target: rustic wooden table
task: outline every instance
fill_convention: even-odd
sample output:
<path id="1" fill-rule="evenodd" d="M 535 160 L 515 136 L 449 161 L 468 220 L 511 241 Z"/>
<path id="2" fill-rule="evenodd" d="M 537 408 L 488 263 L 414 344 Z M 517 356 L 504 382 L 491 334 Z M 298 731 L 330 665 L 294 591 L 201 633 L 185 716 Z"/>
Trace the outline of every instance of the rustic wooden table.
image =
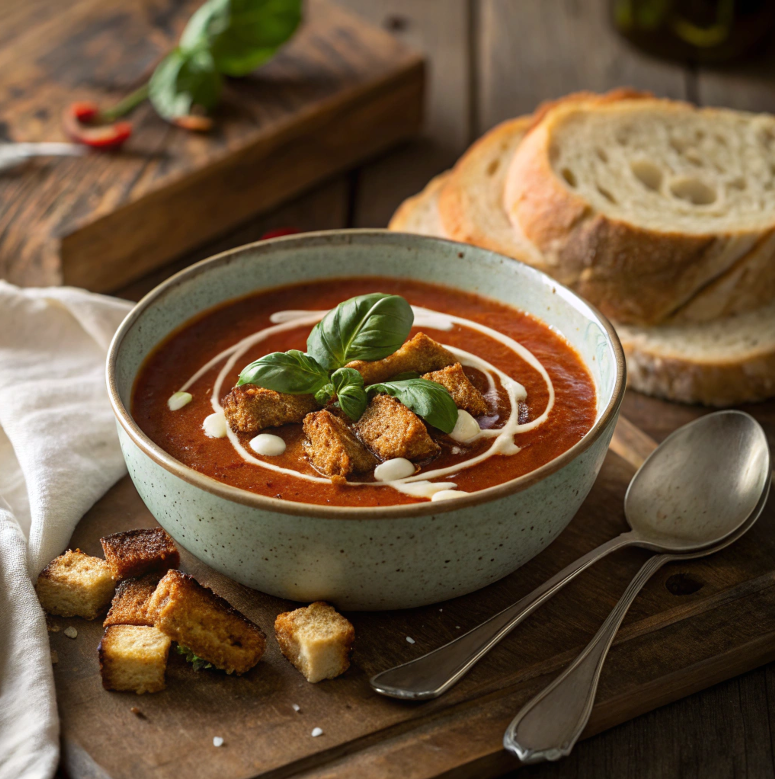
<path id="1" fill-rule="evenodd" d="M 306 230 L 348 227 L 385 226 L 396 205 L 405 197 L 419 190 L 430 177 L 449 166 L 476 137 L 503 119 L 531 111 L 540 101 L 580 89 L 603 90 L 620 85 L 649 89 L 660 95 L 750 110 L 775 111 L 775 44 L 750 63 L 718 71 L 683 67 L 651 59 L 634 50 L 613 32 L 607 19 L 610 0 L 364 0 L 336 0 L 424 52 L 429 61 L 426 130 L 424 137 L 345 175 L 337 176 L 317 189 L 184 258 L 175 265 L 120 291 L 125 297 L 137 298 L 176 269 L 210 254 L 257 239 L 268 229 L 290 225 Z M 571 756 L 560 763 L 524 768 L 519 777 L 705 777 L 775 777 L 775 663 L 638 718 L 579 744 Z M 625 400 L 625 413 L 644 401 L 633 393 Z"/>

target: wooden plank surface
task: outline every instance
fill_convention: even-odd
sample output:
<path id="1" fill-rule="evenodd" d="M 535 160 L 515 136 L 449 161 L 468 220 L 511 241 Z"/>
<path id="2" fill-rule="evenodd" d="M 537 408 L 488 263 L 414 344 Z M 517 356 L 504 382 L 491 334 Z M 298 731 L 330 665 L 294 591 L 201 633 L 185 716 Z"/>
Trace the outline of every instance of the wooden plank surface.
<path id="1" fill-rule="evenodd" d="M 187 133 L 164 122 L 145 104 L 133 116 L 135 134 L 120 154 L 93 154 L 83 158 L 40 162 L 0 178 L 0 277 L 22 284 L 65 283 L 110 291 L 295 195 L 306 188 L 416 132 L 421 116 L 423 73 L 421 57 L 389 35 L 320 0 L 310 0 L 303 28 L 272 61 L 248 78 L 227 83 L 211 134 Z M 105 106 L 146 78 L 156 62 L 173 44 L 199 0 L 181 0 L 172 5 L 156 0 L 143 4 L 123 0 L 106 5 L 98 0 L 77 0 L 61 11 L 59 4 L 13 0 L 4 15 L 17 34 L 0 49 L 0 126 L 6 136 L 33 141 L 61 137 L 60 118 L 64 106 L 76 99 L 91 99 Z"/>
<path id="2" fill-rule="evenodd" d="M 418 779 L 446 774 L 492 777 L 517 764 L 500 749 L 503 729 L 519 707 L 580 651 L 607 614 L 648 553 L 638 550 L 623 551 L 597 564 L 519 628 L 443 698 L 416 706 L 378 697 L 367 685 L 371 674 L 432 649 L 521 597 L 573 559 L 626 528 L 622 510 L 623 496 L 633 468 L 611 452 L 588 500 L 570 526 L 547 550 L 514 574 L 479 592 L 443 604 L 402 612 L 349 614 L 358 634 L 353 668 L 341 679 L 311 686 L 282 658 L 272 639 L 265 660 L 241 679 L 194 671 L 175 656 L 170 663 L 168 690 L 150 697 L 102 691 L 95 657 L 102 626 L 78 621 L 79 639 L 70 642 L 61 631 L 50 635 L 60 658 L 55 670 L 62 724 L 65 764 L 75 776 L 89 760 L 111 779 L 133 776 L 242 777 L 314 776 L 361 777 L 395 775 Z M 670 565 L 657 574 L 633 605 L 606 665 L 587 736 L 775 658 L 775 508 L 770 505 L 759 524 L 736 545 L 709 559 Z M 101 534 L 154 523 L 128 480 L 124 478 L 81 522 L 71 542 L 88 552 L 98 552 Z M 184 553 L 182 566 L 224 595 L 270 633 L 274 616 L 292 604 L 240 587 Z M 697 412 L 651 400 L 628 405 L 630 414 L 648 413 L 642 423 L 659 417 L 656 435 Z M 138 705 L 148 719 L 138 719 L 128 709 Z M 226 747 L 214 749 L 212 736 L 224 737 Z M 310 732 L 320 726 L 326 735 L 313 739 Z M 57 619 L 60 628 L 74 621 Z M 769 433 L 775 431 L 764 413 Z"/>

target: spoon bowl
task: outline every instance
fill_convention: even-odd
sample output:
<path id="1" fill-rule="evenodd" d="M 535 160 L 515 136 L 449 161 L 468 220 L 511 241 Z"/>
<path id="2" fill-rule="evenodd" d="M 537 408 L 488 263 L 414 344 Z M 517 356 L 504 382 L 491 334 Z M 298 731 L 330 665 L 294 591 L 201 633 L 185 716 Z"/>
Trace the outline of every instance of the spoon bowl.
<path id="1" fill-rule="evenodd" d="M 751 516 L 770 477 L 770 455 L 765 433 L 753 417 L 743 412 L 732 410 L 709 414 L 675 431 L 646 460 L 630 484 L 625 497 L 625 513 L 630 527 L 639 538 L 636 545 L 660 552 L 686 553 L 716 543 L 737 529 Z"/>

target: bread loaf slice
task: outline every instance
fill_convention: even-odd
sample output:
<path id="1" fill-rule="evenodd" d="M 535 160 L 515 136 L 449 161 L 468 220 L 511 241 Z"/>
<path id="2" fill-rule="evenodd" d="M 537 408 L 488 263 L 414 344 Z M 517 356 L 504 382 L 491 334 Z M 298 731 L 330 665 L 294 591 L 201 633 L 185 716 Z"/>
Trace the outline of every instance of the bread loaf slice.
<path id="1" fill-rule="evenodd" d="M 610 101 L 566 101 L 553 106 L 525 138 L 515 152 L 505 181 L 504 206 L 515 229 L 522 232 L 559 270 L 555 275 L 595 304 L 613 320 L 635 324 L 654 324 L 664 320 L 753 250 L 775 227 L 775 117 L 717 109 L 701 109 L 668 100 L 641 99 Z M 763 283 L 775 272 L 773 262 L 753 262 L 750 273 Z"/>
<path id="2" fill-rule="evenodd" d="M 674 401 L 721 407 L 762 400 L 775 395 L 775 303 L 757 310 L 704 323 L 675 324 L 647 327 L 616 325 L 626 356 L 629 386 L 637 391 Z"/>
<path id="3" fill-rule="evenodd" d="M 420 193 L 404 200 L 393 215 L 387 227 L 393 231 L 447 238 L 441 220 L 438 205 L 440 191 L 448 179 L 450 174 L 448 170 L 433 178 Z"/>

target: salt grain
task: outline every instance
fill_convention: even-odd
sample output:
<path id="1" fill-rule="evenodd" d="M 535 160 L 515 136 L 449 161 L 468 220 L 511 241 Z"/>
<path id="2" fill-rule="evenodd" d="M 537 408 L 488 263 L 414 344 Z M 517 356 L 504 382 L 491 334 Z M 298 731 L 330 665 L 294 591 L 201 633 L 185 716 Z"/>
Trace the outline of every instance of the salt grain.
<path id="1" fill-rule="evenodd" d="M 77 630 L 73 626 L 68 626 L 64 631 L 64 635 L 72 639 L 76 638 L 78 634 Z"/>
<path id="2" fill-rule="evenodd" d="M 225 740 L 221 737 L 217 737 L 217 736 L 213 738 L 213 743 L 214 747 L 220 747 L 223 745 L 224 741 Z"/>
<path id="3" fill-rule="evenodd" d="M 317 727 L 312 730 L 311 735 L 313 737 L 317 737 L 323 735 L 323 731 L 321 728 Z"/>
<path id="4" fill-rule="evenodd" d="M 292 704 L 292 707 L 295 712 L 300 712 L 300 706 L 297 704 Z"/>
<path id="5" fill-rule="evenodd" d="M 411 644 L 415 644 L 416 643 L 414 639 L 408 636 L 407 635 L 406 640 L 407 642 Z"/>
<path id="6" fill-rule="evenodd" d="M 456 626 L 456 629 L 460 629 L 460 626 Z"/>

